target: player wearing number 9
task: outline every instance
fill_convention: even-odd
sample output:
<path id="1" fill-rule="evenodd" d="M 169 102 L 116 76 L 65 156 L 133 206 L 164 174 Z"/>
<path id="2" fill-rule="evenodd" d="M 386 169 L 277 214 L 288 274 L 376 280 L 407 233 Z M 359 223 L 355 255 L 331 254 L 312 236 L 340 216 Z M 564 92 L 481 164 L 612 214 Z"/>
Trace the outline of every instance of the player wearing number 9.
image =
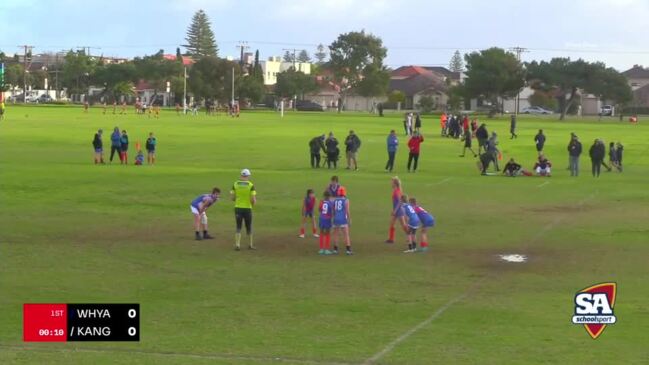
<path id="1" fill-rule="evenodd" d="M 340 235 L 344 235 L 346 247 L 346 255 L 352 255 L 351 244 L 349 232 L 349 227 L 351 220 L 349 204 L 349 200 L 346 196 L 346 191 L 344 187 L 340 187 L 337 193 L 337 197 L 333 200 L 334 208 L 333 222 L 334 230 L 334 248 L 333 253 L 338 254 L 338 243 L 340 240 Z"/>

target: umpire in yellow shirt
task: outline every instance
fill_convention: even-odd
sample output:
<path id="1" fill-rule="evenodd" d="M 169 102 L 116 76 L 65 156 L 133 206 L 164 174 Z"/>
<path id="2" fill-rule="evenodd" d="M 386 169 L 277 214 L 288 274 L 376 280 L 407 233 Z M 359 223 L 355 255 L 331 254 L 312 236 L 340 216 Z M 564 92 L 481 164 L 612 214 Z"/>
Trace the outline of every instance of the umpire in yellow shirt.
<path id="1" fill-rule="evenodd" d="M 240 247 L 242 223 L 245 223 L 246 231 L 249 238 L 249 249 L 254 251 L 252 228 L 252 209 L 256 202 L 256 192 L 253 183 L 249 180 L 251 174 L 248 169 L 243 169 L 238 180 L 234 182 L 231 192 L 232 199 L 235 203 L 235 217 L 236 223 L 235 246 L 235 250 L 239 251 Z"/>

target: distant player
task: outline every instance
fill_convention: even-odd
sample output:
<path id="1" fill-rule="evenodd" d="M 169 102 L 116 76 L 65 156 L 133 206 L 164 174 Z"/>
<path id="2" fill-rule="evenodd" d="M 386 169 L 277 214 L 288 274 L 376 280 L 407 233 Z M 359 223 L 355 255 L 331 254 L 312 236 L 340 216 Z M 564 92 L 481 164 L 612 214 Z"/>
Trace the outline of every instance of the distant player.
<path id="1" fill-rule="evenodd" d="M 252 173 L 247 169 L 243 169 L 238 180 L 234 182 L 231 192 L 232 199 L 235 203 L 235 219 L 236 223 L 235 246 L 236 251 L 240 251 L 240 245 L 242 224 L 245 223 L 246 232 L 249 238 L 249 249 L 254 251 L 252 228 L 252 209 L 256 202 L 256 191 L 252 182 L 249 179 Z"/>
<path id="2" fill-rule="evenodd" d="M 159 119 L 160 115 L 161 106 L 160 108 L 160 106 L 156 104 L 153 108 L 154 110 L 154 114 L 156 119 Z"/>
<path id="3" fill-rule="evenodd" d="M 320 234 L 319 239 L 320 249 L 318 253 L 322 255 L 329 255 L 332 253 L 330 250 L 331 233 L 333 213 L 333 203 L 331 200 L 331 195 L 329 191 L 325 191 L 322 199 L 319 205 L 319 222 Z"/>
<path id="4" fill-rule="evenodd" d="M 349 201 L 346 197 L 346 192 L 344 187 L 340 187 L 338 191 L 337 196 L 333 201 L 334 209 L 333 219 L 334 241 L 333 255 L 338 253 L 338 244 L 340 240 L 340 236 L 343 235 L 345 240 L 346 250 L 346 255 L 352 255 L 353 253 L 351 248 L 351 244 L 349 232 L 349 227 L 351 220 L 349 205 Z"/>
<path id="5" fill-rule="evenodd" d="M 195 240 L 209 239 L 214 238 L 208 234 L 208 219 L 206 214 L 206 210 L 217 201 L 219 200 L 220 194 L 220 188 L 214 187 L 211 194 L 203 194 L 194 199 L 191 203 L 190 207 L 191 211 L 194 216 Z M 203 235 L 201 237 L 201 227 Z"/>
<path id="6" fill-rule="evenodd" d="M 121 105 L 120 115 L 127 114 L 127 105 L 126 101 L 123 101 Z"/>
<path id="7" fill-rule="evenodd" d="M 5 109 L 5 104 L 4 100 L 0 100 L 0 120 L 2 120 L 4 119 Z"/>
<path id="8" fill-rule="evenodd" d="M 421 223 L 421 236 L 420 247 L 421 251 L 427 251 L 429 246 L 428 243 L 427 231 L 435 226 L 435 218 L 422 207 L 418 205 L 415 198 L 410 198 L 409 203 L 414 209 Z"/>
<path id="9" fill-rule="evenodd" d="M 304 239 L 305 235 L 305 225 L 307 221 L 311 221 L 312 229 L 312 233 L 315 238 L 320 237 L 317 233 L 314 212 L 315 205 L 316 201 L 315 195 L 313 189 L 308 189 L 305 198 L 303 199 L 301 212 L 302 218 L 300 233 L 299 237 Z"/>
<path id="10" fill-rule="evenodd" d="M 113 103 L 112 114 L 115 115 L 116 113 L 117 106 L 117 102 L 115 100 Z"/>
<path id="11" fill-rule="evenodd" d="M 392 189 L 393 187 L 392 196 L 392 203 L 393 207 L 391 213 L 389 232 L 389 238 L 384 242 L 389 243 L 394 243 L 395 233 L 395 224 L 398 220 L 405 232 L 406 228 L 405 225 L 403 225 L 401 217 L 403 216 L 403 211 L 401 208 L 401 203 L 400 203 L 402 194 L 401 189 L 401 182 L 399 178 L 395 176 L 391 179 Z"/>
<path id="12" fill-rule="evenodd" d="M 175 106 L 175 108 L 177 115 L 180 115 L 181 108 L 179 103 L 176 103 Z"/>
<path id="13" fill-rule="evenodd" d="M 85 101 L 83 105 L 84 111 L 84 113 L 88 113 L 89 107 L 89 105 L 88 101 Z"/>
<path id="14" fill-rule="evenodd" d="M 105 100 L 102 104 L 102 114 L 105 115 L 107 110 L 107 103 Z"/>
<path id="15" fill-rule="evenodd" d="M 401 218 L 404 226 L 406 227 L 406 231 L 408 236 L 408 249 L 403 252 L 405 253 L 411 253 L 416 252 L 416 232 L 419 227 L 421 223 L 417 214 L 414 208 L 408 203 L 408 199 L 407 195 L 402 195 L 400 200 L 401 204 L 401 210 L 404 212 Z"/>
<path id="16" fill-rule="evenodd" d="M 328 185 L 327 189 L 332 197 L 336 197 L 341 186 L 339 183 L 339 179 L 338 176 L 334 175 L 335 176 L 332 176 L 330 180 L 330 184 Z"/>
<path id="17" fill-rule="evenodd" d="M 146 141 L 145 147 L 147 151 L 147 163 L 151 165 L 155 164 L 156 154 L 157 140 L 153 133 L 154 132 L 150 132 L 149 136 Z"/>

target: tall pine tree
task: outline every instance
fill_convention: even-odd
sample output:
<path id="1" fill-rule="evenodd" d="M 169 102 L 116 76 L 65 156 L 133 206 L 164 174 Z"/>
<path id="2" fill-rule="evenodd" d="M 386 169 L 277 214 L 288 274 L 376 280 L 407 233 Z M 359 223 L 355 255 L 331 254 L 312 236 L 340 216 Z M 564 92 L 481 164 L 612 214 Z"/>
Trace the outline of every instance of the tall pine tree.
<path id="1" fill-rule="evenodd" d="M 464 63 L 461 55 L 459 51 L 457 50 L 456 50 L 449 63 L 449 67 L 450 71 L 460 73 L 464 71 Z"/>
<path id="2" fill-rule="evenodd" d="M 317 51 L 314 55 L 314 56 L 316 59 L 318 64 L 322 64 L 324 63 L 327 56 L 326 50 L 324 46 L 325 45 L 319 44 L 317 47 Z"/>
<path id="3" fill-rule="evenodd" d="M 199 10 L 193 15 L 192 22 L 188 28 L 186 38 L 187 44 L 182 46 L 187 49 L 187 51 L 190 55 L 199 58 L 203 56 L 217 56 L 218 48 L 215 41 L 215 36 L 211 29 L 210 22 L 207 16 L 203 10 Z"/>

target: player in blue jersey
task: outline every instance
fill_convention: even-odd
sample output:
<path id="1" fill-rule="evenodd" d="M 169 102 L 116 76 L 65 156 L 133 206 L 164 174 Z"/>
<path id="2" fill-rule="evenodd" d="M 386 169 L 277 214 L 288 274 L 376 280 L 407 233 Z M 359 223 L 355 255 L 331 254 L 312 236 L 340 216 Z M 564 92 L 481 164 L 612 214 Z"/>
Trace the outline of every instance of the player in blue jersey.
<path id="1" fill-rule="evenodd" d="M 330 247 L 332 221 L 333 215 L 333 203 L 331 200 L 331 193 L 325 190 L 323 198 L 320 203 L 318 208 L 319 212 L 319 222 L 320 234 L 319 239 L 320 247 L 319 254 L 327 255 L 331 254 Z"/>
<path id="2" fill-rule="evenodd" d="M 220 189 L 216 186 L 210 194 L 203 194 L 194 199 L 191 203 L 190 207 L 191 211 L 194 216 L 195 240 L 210 239 L 214 238 L 208 233 L 208 219 L 206 214 L 206 210 L 217 201 L 219 200 L 220 194 Z M 203 234 L 201 237 L 201 227 Z"/>
<path id="3" fill-rule="evenodd" d="M 402 221 L 407 230 L 408 240 L 408 249 L 403 252 L 408 253 L 416 252 L 416 232 L 419 227 L 421 223 L 419 218 L 414 208 L 408 203 L 408 199 L 407 195 L 401 195 L 401 208 L 403 212 Z"/>
<path id="4" fill-rule="evenodd" d="M 429 246 L 428 241 L 427 233 L 428 229 L 435 226 L 435 218 L 428 212 L 422 207 L 418 205 L 415 198 L 410 198 L 409 203 L 414 209 L 417 215 L 421 222 L 421 236 L 420 247 L 421 251 L 427 251 Z"/>
<path id="5" fill-rule="evenodd" d="M 352 255 L 353 253 L 351 248 L 351 244 L 349 232 L 349 227 L 351 220 L 349 205 L 349 200 L 346 196 L 346 190 L 344 187 L 340 187 L 337 193 L 337 197 L 333 200 L 334 208 L 333 216 L 334 238 L 334 248 L 333 253 L 338 254 L 338 243 L 340 239 L 340 234 L 344 235 L 346 247 L 346 255 Z"/>

